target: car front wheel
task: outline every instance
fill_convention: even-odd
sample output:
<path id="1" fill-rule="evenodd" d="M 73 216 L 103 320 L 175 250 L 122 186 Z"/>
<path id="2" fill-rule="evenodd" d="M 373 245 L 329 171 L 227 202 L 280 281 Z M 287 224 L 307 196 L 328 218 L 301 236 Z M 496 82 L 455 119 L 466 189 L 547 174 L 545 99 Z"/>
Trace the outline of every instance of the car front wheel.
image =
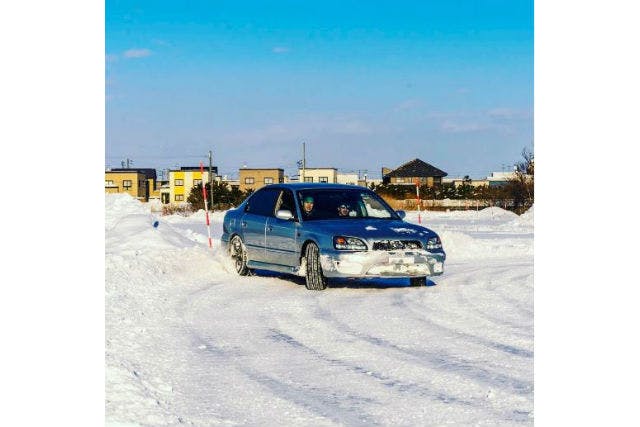
<path id="1" fill-rule="evenodd" d="M 234 263 L 234 266 L 237 273 L 242 276 L 249 275 L 251 270 L 247 266 L 247 257 L 246 250 L 241 238 L 236 235 L 231 240 L 229 246 L 229 253 Z"/>
<path id="2" fill-rule="evenodd" d="M 424 277 L 411 277 L 410 280 L 410 286 L 426 286 L 426 284 L 427 278 L 423 276 Z"/>
<path id="3" fill-rule="evenodd" d="M 310 243 L 306 248 L 305 253 L 306 261 L 307 265 L 306 270 L 306 288 L 310 290 L 322 290 L 326 289 L 327 281 L 322 272 L 322 268 L 320 262 L 319 249 L 314 243 Z"/>

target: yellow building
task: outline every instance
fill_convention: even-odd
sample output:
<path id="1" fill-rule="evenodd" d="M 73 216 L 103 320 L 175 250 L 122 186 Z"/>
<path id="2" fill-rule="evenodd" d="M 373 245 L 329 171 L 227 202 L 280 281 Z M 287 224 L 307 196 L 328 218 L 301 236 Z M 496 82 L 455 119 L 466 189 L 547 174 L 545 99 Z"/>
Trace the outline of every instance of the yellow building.
<path id="1" fill-rule="evenodd" d="M 169 170 L 169 203 L 176 205 L 185 204 L 194 186 L 200 184 L 205 185 L 209 180 L 209 171 L 206 167 L 203 172 L 200 171 L 200 167 L 182 167 L 178 170 Z M 217 167 L 212 167 L 212 175 L 215 177 L 217 173 Z M 200 208 L 204 209 L 204 206 L 195 208 L 201 209 Z"/>
<path id="2" fill-rule="evenodd" d="M 139 200 L 144 202 L 148 201 L 149 194 L 146 175 L 143 172 L 135 170 L 123 170 L 117 171 L 112 170 L 108 171 L 105 171 L 105 193 L 127 193 Z"/>
<path id="3" fill-rule="evenodd" d="M 266 185 L 272 184 L 283 183 L 284 181 L 284 170 L 279 168 L 263 169 L 257 169 L 241 168 L 239 171 L 239 188 L 241 191 L 252 190 L 256 190 Z"/>

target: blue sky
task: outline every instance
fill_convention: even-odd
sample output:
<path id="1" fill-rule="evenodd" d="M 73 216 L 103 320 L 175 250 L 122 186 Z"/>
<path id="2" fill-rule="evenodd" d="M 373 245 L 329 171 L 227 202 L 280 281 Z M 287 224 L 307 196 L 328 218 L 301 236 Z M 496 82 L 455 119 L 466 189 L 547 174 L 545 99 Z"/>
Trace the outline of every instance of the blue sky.
<path id="1" fill-rule="evenodd" d="M 342 171 L 368 171 L 369 177 L 379 177 L 381 166 L 394 167 L 417 157 L 455 176 L 483 177 L 519 161 L 521 149 L 533 147 L 533 1 L 415 1 L 373 2 L 325 1 L 229 2 L 199 1 L 178 2 L 106 0 L 106 167 L 117 167 L 128 157 L 136 167 L 171 168 L 207 163 L 210 149 L 221 174 L 236 175 L 239 167 L 281 167 L 293 174 L 305 141 L 308 167 L 335 167 Z"/>

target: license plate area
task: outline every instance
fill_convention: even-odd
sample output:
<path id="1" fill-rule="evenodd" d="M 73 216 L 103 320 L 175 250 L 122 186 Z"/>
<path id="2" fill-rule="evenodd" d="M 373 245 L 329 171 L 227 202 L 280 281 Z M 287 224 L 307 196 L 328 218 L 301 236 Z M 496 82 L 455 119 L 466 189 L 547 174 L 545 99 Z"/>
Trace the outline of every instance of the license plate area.
<path id="1" fill-rule="evenodd" d="M 403 265 L 410 264 L 414 264 L 414 257 L 391 256 L 390 256 L 389 259 L 389 264 L 399 264 Z"/>

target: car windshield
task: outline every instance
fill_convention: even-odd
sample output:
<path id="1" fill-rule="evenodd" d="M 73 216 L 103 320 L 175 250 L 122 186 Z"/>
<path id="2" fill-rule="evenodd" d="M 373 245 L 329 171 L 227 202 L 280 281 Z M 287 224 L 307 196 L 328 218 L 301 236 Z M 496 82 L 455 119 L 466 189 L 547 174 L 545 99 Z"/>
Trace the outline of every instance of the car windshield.
<path id="1" fill-rule="evenodd" d="M 355 189 L 309 189 L 298 191 L 298 197 L 302 214 L 303 220 L 352 219 L 372 218 L 381 219 L 399 219 L 396 213 L 377 195 L 371 191 Z"/>

